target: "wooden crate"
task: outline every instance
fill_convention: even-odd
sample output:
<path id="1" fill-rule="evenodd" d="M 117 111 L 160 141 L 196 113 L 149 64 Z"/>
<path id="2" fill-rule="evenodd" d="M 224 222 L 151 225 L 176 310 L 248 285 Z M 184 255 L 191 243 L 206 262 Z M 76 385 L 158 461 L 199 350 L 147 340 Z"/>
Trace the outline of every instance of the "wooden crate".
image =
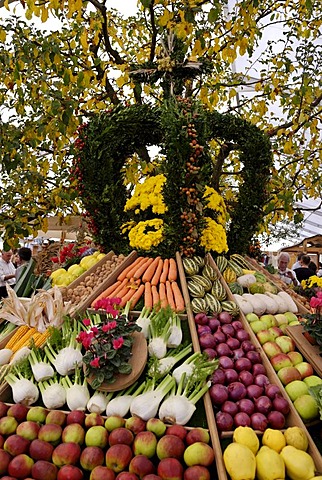
<path id="1" fill-rule="evenodd" d="M 256 336 L 252 330 L 243 313 L 240 311 L 239 318 L 244 328 L 249 334 L 251 342 L 255 345 L 257 351 L 260 353 L 263 365 L 265 366 L 270 383 L 275 384 L 279 387 L 282 395 L 289 402 L 290 408 L 290 412 L 286 418 L 286 428 L 292 426 L 297 426 L 305 430 L 309 442 L 308 453 L 313 457 L 317 472 L 322 472 L 322 457 L 303 421 L 296 410 L 286 392 L 282 383 L 278 377 Z M 233 301 L 235 300 L 225 280 L 218 269 L 216 264 L 210 255 L 207 255 L 206 261 L 216 270 L 218 276 L 226 291 L 228 300 Z M 227 432 L 221 437 L 232 437 L 233 432 Z"/>

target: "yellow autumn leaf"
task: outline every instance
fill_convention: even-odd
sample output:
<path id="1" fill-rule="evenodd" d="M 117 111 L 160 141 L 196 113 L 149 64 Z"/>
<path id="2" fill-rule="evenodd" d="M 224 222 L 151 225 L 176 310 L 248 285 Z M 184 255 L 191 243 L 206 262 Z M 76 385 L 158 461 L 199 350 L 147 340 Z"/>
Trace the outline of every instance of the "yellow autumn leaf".
<path id="1" fill-rule="evenodd" d="M 48 9 L 45 7 L 44 6 L 41 10 L 41 20 L 43 23 L 47 21 L 48 19 Z"/>
<path id="2" fill-rule="evenodd" d="M 171 12 L 167 9 L 165 9 L 163 15 L 159 18 L 158 22 L 160 26 L 166 27 L 170 21 L 171 21 L 173 17 L 173 13 Z"/>
<path id="3" fill-rule="evenodd" d="M 291 139 L 289 139 L 285 142 L 284 143 L 283 150 L 285 154 L 290 154 L 294 153 L 294 148 L 293 143 Z"/>
<path id="4" fill-rule="evenodd" d="M 84 50 L 88 50 L 87 33 L 85 29 L 84 28 L 80 36 L 80 42 Z"/>
<path id="5" fill-rule="evenodd" d="M 4 29 L 0 28 L 0 42 L 5 42 L 6 38 L 6 33 Z"/>

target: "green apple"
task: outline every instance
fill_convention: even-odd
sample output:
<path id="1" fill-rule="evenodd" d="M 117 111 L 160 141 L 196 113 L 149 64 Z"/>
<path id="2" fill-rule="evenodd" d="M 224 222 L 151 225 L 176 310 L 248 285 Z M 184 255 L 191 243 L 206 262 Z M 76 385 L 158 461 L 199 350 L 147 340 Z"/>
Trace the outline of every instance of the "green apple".
<path id="1" fill-rule="evenodd" d="M 110 415 L 112 416 L 108 416 L 105 421 L 105 428 L 110 432 L 117 428 L 124 427 L 125 423 L 125 419 L 122 417 L 118 415 Z"/>
<path id="2" fill-rule="evenodd" d="M 104 426 L 91 426 L 87 431 L 85 435 L 85 445 L 88 446 L 96 446 L 101 448 L 105 448 L 108 444 L 108 436 L 109 436 L 108 432 Z"/>
<path id="3" fill-rule="evenodd" d="M 303 379 L 303 381 L 309 386 L 307 387 L 311 387 L 322 384 L 322 379 L 316 375 L 312 375 Z"/>
<path id="4" fill-rule="evenodd" d="M 316 401 L 310 394 L 306 394 L 299 397 L 295 400 L 293 404 L 298 413 L 304 422 L 311 422 L 319 417 L 319 409 Z"/>
<path id="5" fill-rule="evenodd" d="M 275 318 L 277 322 L 277 325 L 280 326 L 284 324 L 288 325 L 288 321 L 284 314 L 277 314 L 276 313 Z"/>
<path id="6" fill-rule="evenodd" d="M 289 324 L 292 322 L 298 322 L 299 324 L 297 316 L 293 313 L 289 311 L 288 311 L 284 313 L 284 315 L 287 319 Z"/>
<path id="7" fill-rule="evenodd" d="M 253 332 L 256 334 L 260 331 L 266 329 L 266 327 L 265 323 L 259 320 L 255 321 L 254 320 L 251 324 L 250 322 L 250 326 Z"/>
<path id="8" fill-rule="evenodd" d="M 254 313 L 248 313 L 246 316 L 247 321 L 250 323 L 255 322 L 253 321 L 258 321 L 259 319 L 259 317 Z"/>
<path id="9" fill-rule="evenodd" d="M 274 316 L 270 314 L 265 314 L 260 317 L 260 321 L 262 321 L 266 324 L 266 328 L 269 328 L 275 325 L 276 325 L 276 320 Z"/>
<path id="10" fill-rule="evenodd" d="M 195 442 L 187 447 L 184 453 L 184 461 L 187 466 L 200 465 L 208 467 L 214 462 L 215 457 L 213 448 L 209 445 L 203 442 Z"/>
<path id="11" fill-rule="evenodd" d="M 293 402 L 299 397 L 302 395 L 308 394 L 308 386 L 301 380 L 294 380 L 285 386 L 285 390 L 288 395 L 292 401 Z"/>

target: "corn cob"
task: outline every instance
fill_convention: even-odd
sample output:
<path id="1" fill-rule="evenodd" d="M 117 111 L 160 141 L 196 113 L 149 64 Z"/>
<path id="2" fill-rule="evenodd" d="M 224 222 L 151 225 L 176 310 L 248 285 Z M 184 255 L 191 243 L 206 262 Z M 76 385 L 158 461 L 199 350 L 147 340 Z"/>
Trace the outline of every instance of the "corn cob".
<path id="1" fill-rule="evenodd" d="M 23 325 L 19 327 L 18 326 L 17 330 L 5 346 L 5 348 L 7 348 L 12 349 L 12 348 L 18 340 L 22 338 L 30 329 L 30 327 L 26 325 Z"/>
<path id="2" fill-rule="evenodd" d="M 50 333 L 48 329 L 45 332 L 41 333 L 39 333 L 39 337 L 38 335 L 37 340 L 34 336 L 35 346 L 37 347 L 41 347 L 46 341 L 48 337 L 49 339 Z"/>
<path id="3" fill-rule="evenodd" d="M 28 346 L 33 336 L 37 331 L 35 328 L 29 328 L 29 331 L 26 332 L 11 348 L 11 349 L 14 353 L 24 346 Z"/>

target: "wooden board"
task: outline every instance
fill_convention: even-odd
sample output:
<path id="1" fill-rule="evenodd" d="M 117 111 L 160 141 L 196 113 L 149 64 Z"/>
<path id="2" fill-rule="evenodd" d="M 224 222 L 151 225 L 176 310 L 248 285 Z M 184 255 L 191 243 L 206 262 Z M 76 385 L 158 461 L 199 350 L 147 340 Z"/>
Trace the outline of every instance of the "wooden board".
<path id="1" fill-rule="evenodd" d="M 294 341 L 298 350 L 302 353 L 303 357 L 311 364 L 315 371 L 318 376 L 322 377 L 322 353 L 318 345 L 311 345 L 305 337 L 302 325 L 294 325 L 286 328 L 286 332 Z"/>
<path id="2" fill-rule="evenodd" d="M 142 332 L 134 332 L 133 334 L 134 340 L 132 348 L 132 355 L 130 359 L 129 363 L 132 367 L 132 372 L 127 375 L 123 374 L 119 374 L 116 381 L 111 384 L 102 384 L 97 390 L 108 392 L 113 392 L 122 390 L 130 386 L 139 378 L 143 371 L 146 365 L 147 359 L 147 342 Z M 88 383 L 91 384 L 89 377 L 88 379 Z"/>

